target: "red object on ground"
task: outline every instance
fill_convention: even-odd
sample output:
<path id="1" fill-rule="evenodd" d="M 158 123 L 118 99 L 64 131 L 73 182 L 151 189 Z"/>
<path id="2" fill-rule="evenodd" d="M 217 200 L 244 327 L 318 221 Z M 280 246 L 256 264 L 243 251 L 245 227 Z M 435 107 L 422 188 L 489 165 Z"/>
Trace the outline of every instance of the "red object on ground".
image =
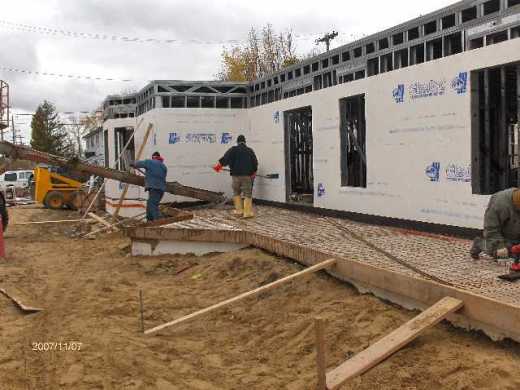
<path id="1" fill-rule="evenodd" d="M 520 272 L 520 263 L 513 263 L 511 267 L 511 271 L 516 272 Z"/>
<path id="2" fill-rule="evenodd" d="M 520 245 L 516 245 L 512 247 L 511 250 L 512 255 L 520 255 Z"/>
<path id="3" fill-rule="evenodd" d="M 220 173 L 223 169 L 223 165 L 219 163 L 217 163 L 213 168 L 214 171 L 218 173 Z"/>
<path id="4" fill-rule="evenodd" d="M 0 258 L 5 258 L 5 245 L 3 231 L 3 224 L 0 216 Z"/>

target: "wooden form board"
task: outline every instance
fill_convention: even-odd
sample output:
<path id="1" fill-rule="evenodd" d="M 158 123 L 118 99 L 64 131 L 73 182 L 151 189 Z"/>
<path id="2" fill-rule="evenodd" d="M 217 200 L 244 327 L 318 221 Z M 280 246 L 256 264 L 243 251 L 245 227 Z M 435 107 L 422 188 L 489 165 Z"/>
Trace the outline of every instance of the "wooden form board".
<path id="1" fill-rule="evenodd" d="M 336 263 L 336 259 L 329 259 L 316 265 L 310 267 L 300 272 L 288 276 L 266 285 L 224 301 L 175 320 L 148 330 L 143 333 L 148 334 L 157 332 L 161 330 L 187 321 L 230 305 L 242 300 L 255 296 L 284 284 L 297 278 L 334 266 Z"/>
<path id="2" fill-rule="evenodd" d="M 447 318 L 452 324 L 468 329 L 482 330 L 495 341 L 507 338 L 520 342 L 520 307 L 506 303 L 451 286 L 447 286 L 419 277 L 415 277 L 347 258 L 339 257 L 332 252 L 326 252 L 296 244 L 274 239 L 266 235 L 247 231 L 167 228 L 136 228 L 131 231 L 130 237 L 137 239 L 164 240 L 179 240 L 201 242 L 223 242 L 250 245 L 297 261 L 308 266 L 332 257 L 338 258 L 338 262 L 335 267 L 327 272 L 339 279 L 353 284 L 380 297 L 410 309 L 424 310 L 449 295 L 464 302 L 464 307 L 457 313 Z"/>
<path id="3" fill-rule="evenodd" d="M 450 297 L 446 297 L 416 317 L 355 356 L 327 374 L 326 379 L 326 388 L 329 390 L 335 390 L 352 378 L 361 375 L 375 366 L 402 348 L 407 344 L 415 339 L 423 332 L 427 329 L 437 324 L 451 314 L 463 307 L 463 301 Z"/>
<path id="4" fill-rule="evenodd" d="M 109 229 L 112 229 L 116 231 L 119 231 L 119 229 L 115 226 L 107 222 L 107 221 L 93 213 L 89 213 L 88 215 L 93 219 L 100 223 Z"/>

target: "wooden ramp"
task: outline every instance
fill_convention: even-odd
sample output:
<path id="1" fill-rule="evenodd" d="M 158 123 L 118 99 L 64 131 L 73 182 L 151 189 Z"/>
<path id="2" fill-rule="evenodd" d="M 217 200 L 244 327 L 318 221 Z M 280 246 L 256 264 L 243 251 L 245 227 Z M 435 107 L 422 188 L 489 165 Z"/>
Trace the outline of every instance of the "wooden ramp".
<path id="1" fill-rule="evenodd" d="M 333 390 L 337 389 L 347 381 L 352 378 L 361 375 L 381 362 L 399 350 L 419 336 L 423 331 L 437 324 L 451 314 L 463 307 L 463 301 L 454 298 L 446 297 L 419 315 L 390 334 L 342 364 L 330 372 L 326 376 L 326 385 L 328 390 Z"/>

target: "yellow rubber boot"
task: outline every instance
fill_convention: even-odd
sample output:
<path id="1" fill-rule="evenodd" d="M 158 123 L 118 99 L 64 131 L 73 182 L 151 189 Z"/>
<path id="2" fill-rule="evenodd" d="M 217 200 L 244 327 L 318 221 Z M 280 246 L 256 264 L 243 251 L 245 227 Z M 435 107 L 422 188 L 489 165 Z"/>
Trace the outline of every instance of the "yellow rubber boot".
<path id="1" fill-rule="evenodd" d="M 253 211 L 253 207 L 252 198 L 245 198 L 244 201 L 244 209 L 243 218 L 254 218 L 255 216 L 254 212 Z"/>
<path id="2" fill-rule="evenodd" d="M 235 208 L 232 213 L 234 215 L 242 216 L 244 212 L 244 208 L 243 203 L 241 196 L 236 196 L 232 198 L 234 199 L 233 200 Z"/>

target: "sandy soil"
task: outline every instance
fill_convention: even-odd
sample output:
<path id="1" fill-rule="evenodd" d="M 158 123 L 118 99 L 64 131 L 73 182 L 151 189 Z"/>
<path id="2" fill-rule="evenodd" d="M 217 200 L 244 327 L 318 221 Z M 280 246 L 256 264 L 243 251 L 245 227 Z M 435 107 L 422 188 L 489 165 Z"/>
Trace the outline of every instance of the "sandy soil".
<path id="1" fill-rule="evenodd" d="M 90 241 L 71 239 L 66 234 L 70 226 L 10 226 L 6 236 L 8 259 L 0 264 L 0 285 L 19 296 L 26 304 L 45 308 L 42 313 L 25 316 L 16 310 L 8 299 L 0 297 L 0 389 L 237 389 L 313 389 L 315 385 L 315 357 L 312 320 L 317 315 L 327 319 L 328 364 L 331 369 L 415 315 L 369 296 L 359 295 L 354 289 L 322 274 L 296 281 L 278 289 L 186 324 L 146 337 L 139 333 L 139 290 L 144 291 L 145 325 L 150 328 L 302 269 L 299 265 L 254 249 L 202 257 L 188 256 L 166 256 L 155 258 L 135 258 L 128 255 L 127 239 L 114 235 Z M 493 343 L 483 336 L 462 332 L 442 323 L 365 375 L 352 381 L 344 389 L 520 389 L 520 347 L 512 343 Z M 30 209 L 11 209 L 11 222 L 72 218 L 72 213 Z M 33 351 L 33 342 L 65 343 L 82 342 L 80 351 Z"/>

